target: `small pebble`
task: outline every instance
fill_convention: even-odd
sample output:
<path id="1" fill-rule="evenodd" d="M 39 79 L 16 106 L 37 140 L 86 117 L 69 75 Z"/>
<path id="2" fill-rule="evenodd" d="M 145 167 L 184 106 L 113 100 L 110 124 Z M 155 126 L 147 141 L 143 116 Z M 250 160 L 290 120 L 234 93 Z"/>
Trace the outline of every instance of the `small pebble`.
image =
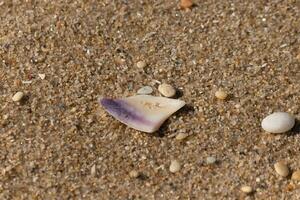
<path id="1" fill-rule="evenodd" d="M 270 133 L 283 133 L 288 131 L 293 128 L 293 127 L 295 124 L 295 118 L 291 115 L 289 113 L 283 112 L 276 112 L 274 113 L 269 115 L 262 120 L 261 125 L 264 130 Z"/>
<path id="2" fill-rule="evenodd" d="M 160 85 L 159 84 L 158 90 L 163 96 L 168 97 L 173 97 L 176 93 L 176 91 L 173 86 L 172 86 L 168 84 L 164 83 Z"/>
<path id="3" fill-rule="evenodd" d="M 43 81 L 45 78 L 45 74 L 38 74 L 38 75 Z"/>
<path id="4" fill-rule="evenodd" d="M 181 168 L 181 164 L 176 160 L 172 160 L 170 165 L 169 169 L 171 173 L 175 173 L 179 171 Z"/>
<path id="5" fill-rule="evenodd" d="M 274 164 L 275 171 L 278 172 L 276 173 L 283 177 L 287 177 L 289 174 L 289 169 L 287 165 L 282 162 L 278 162 Z"/>
<path id="6" fill-rule="evenodd" d="M 24 93 L 22 92 L 17 92 L 12 98 L 13 101 L 16 102 L 20 101 L 24 96 Z"/>
<path id="7" fill-rule="evenodd" d="M 137 178 L 139 176 L 139 172 L 135 170 L 131 170 L 133 171 L 130 171 L 129 176 L 132 178 Z"/>
<path id="8" fill-rule="evenodd" d="M 146 67 L 147 63 L 146 65 L 146 62 L 142 61 L 138 61 L 140 62 L 136 62 L 138 63 L 136 64 L 138 68 L 142 69 L 142 68 Z"/>
<path id="9" fill-rule="evenodd" d="M 180 3 L 180 8 L 184 9 L 188 9 L 192 7 L 193 5 L 193 4 L 192 0 L 181 0 Z"/>
<path id="10" fill-rule="evenodd" d="M 300 181 L 300 170 L 298 170 L 294 172 L 293 173 L 291 177 L 292 180 Z"/>
<path id="11" fill-rule="evenodd" d="M 216 158 L 212 156 L 210 156 L 206 158 L 206 163 L 209 164 L 214 164 L 216 162 Z"/>
<path id="12" fill-rule="evenodd" d="M 145 86 L 141 88 L 137 91 L 137 94 L 143 95 L 147 95 L 152 93 L 153 91 L 153 89 L 149 86 Z"/>
<path id="13" fill-rule="evenodd" d="M 180 133 L 176 135 L 176 140 L 180 140 L 178 141 L 183 140 L 188 137 L 188 134 L 184 133 Z"/>
<path id="14" fill-rule="evenodd" d="M 91 168 L 91 175 L 94 176 L 96 175 L 96 165 L 94 164 Z"/>
<path id="15" fill-rule="evenodd" d="M 241 189 L 241 191 L 247 194 L 249 194 L 253 192 L 253 191 L 252 187 L 248 186 L 242 186 Z"/>
<path id="16" fill-rule="evenodd" d="M 221 100 L 225 100 L 227 98 L 228 94 L 223 90 L 220 89 L 215 92 L 215 97 Z"/>

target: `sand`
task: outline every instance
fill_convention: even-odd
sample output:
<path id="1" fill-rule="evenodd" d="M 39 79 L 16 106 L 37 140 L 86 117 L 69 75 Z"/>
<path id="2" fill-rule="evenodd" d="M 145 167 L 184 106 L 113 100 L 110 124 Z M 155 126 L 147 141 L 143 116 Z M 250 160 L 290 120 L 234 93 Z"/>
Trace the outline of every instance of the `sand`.
<path id="1" fill-rule="evenodd" d="M 296 181 L 278 176 L 273 167 L 274 163 L 282 160 L 294 171 L 300 168 L 300 134 L 299 122 L 288 134 L 272 135 L 263 131 L 260 124 L 265 116 L 275 111 L 286 111 L 300 119 L 300 34 L 300 2 L 296 0 L 279 1 L 275 0 L 227 1 L 195 0 L 195 6 L 189 11 L 179 10 L 177 1 L 165 0 L 137 0 L 35 1 L 0 1 L 0 153 L 0 199 L 197 199 L 300 199 L 300 184 Z M 154 89 L 154 95 L 159 95 L 158 88 L 159 82 L 171 84 L 179 90 L 179 98 L 187 102 L 187 106 L 171 117 L 156 134 L 141 133 L 122 124 L 106 113 L 98 104 L 99 96 L 122 97 L 134 95 L 139 88 L 148 85 Z M 213 94 L 220 88 L 229 94 L 226 100 L 217 100 Z M 171 174 L 169 167 L 173 159 L 181 163 L 181 170 Z M 12 96 L 19 91 L 24 92 L 25 96 L 21 102 L 12 102 Z M 255 191 L 248 196 L 239 189 L 244 185 L 251 186 Z M 190 135 L 181 142 L 174 137 L 179 133 Z M 215 164 L 207 164 L 205 159 L 211 155 L 217 159 Z M 148 64 L 145 68 L 137 68 L 136 63 L 142 60 Z M 129 175 L 134 170 L 139 174 L 135 178 Z M 42 80 L 38 74 L 46 74 Z"/>

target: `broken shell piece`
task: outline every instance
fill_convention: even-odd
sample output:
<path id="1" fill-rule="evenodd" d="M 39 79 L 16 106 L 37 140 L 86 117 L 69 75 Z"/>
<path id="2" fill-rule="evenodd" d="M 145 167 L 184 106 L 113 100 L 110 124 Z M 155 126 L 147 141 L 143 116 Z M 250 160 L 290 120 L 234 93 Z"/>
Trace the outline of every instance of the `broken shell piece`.
<path id="1" fill-rule="evenodd" d="M 167 118 L 185 105 L 184 101 L 162 97 L 156 97 L 149 95 L 139 95 L 126 98 L 115 99 L 105 98 L 101 98 L 100 101 L 101 105 L 105 108 L 107 112 L 123 123 L 133 128 L 141 131 L 150 133 L 154 132 L 159 129 L 159 128 Z"/>

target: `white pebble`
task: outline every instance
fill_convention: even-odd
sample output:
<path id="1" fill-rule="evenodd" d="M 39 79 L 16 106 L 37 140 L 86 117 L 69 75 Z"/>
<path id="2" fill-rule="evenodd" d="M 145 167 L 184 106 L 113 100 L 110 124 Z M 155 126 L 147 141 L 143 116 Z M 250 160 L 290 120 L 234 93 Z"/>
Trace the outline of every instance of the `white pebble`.
<path id="1" fill-rule="evenodd" d="M 241 189 L 241 191 L 247 194 L 249 194 L 253 192 L 253 191 L 252 187 L 248 186 L 242 186 Z"/>
<path id="2" fill-rule="evenodd" d="M 20 101 L 24 96 L 24 93 L 22 92 L 17 92 L 12 98 L 13 101 L 16 102 Z"/>
<path id="3" fill-rule="evenodd" d="M 282 162 L 278 162 L 274 164 L 274 168 L 277 174 L 278 174 L 283 177 L 287 177 L 288 176 L 290 172 L 288 166 Z"/>
<path id="4" fill-rule="evenodd" d="M 150 86 L 145 86 L 141 88 L 137 91 L 137 94 L 146 95 L 150 94 L 154 91 L 153 90 Z"/>
<path id="5" fill-rule="evenodd" d="M 293 128 L 293 127 L 295 124 L 295 118 L 291 115 L 289 113 L 281 112 L 276 112 L 270 115 L 269 115 L 263 119 L 261 125 L 264 130 L 270 133 L 283 133 L 288 131 Z"/>
<path id="6" fill-rule="evenodd" d="M 209 164 L 214 164 L 216 162 L 216 158 L 212 156 L 210 156 L 206 158 L 206 163 Z"/>
<path id="7" fill-rule="evenodd" d="M 138 68 L 142 69 L 142 68 L 146 67 L 147 63 L 146 65 L 146 62 L 142 61 L 138 61 L 140 62 L 136 62 L 138 63 L 136 64 Z"/>
<path id="8" fill-rule="evenodd" d="M 179 171 L 181 168 L 181 164 L 176 160 L 172 160 L 170 165 L 169 169 L 171 173 L 175 173 Z"/>
<path id="9" fill-rule="evenodd" d="M 172 86 L 168 84 L 164 83 L 160 85 L 159 84 L 158 90 L 163 96 L 168 97 L 173 97 L 176 93 L 176 91 L 173 86 Z"/>

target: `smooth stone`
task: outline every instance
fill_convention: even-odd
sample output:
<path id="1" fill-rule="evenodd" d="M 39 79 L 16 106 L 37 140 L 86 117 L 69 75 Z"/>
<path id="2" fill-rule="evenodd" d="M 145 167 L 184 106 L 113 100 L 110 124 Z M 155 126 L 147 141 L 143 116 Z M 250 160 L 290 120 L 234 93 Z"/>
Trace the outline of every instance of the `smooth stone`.
<path id="1" fill-rule="evenodd" d="M 147 63 L 146 65 L 146 62 L 142 61 L 138 61 L 140 62 L 136 62 L 138 63 L 136 64 L 138 68 L 142 69 L 142 68 L 146 67 Z"/>
<path id="2" fill-rule="evenodd" d="M 291 177 L 292 180 L 300 181 L 300 170 L 298 170 L 294 172 L 293 173 Z"/>
<path id="3" fill-rule="evenodd" d="M 145 86 L 141 88 L 137 91 L 137 94 L 145 95 L 150 94 L 154 91 L 153 90 L 150 86 Z"/>
<path id="4" fill-rule="evenodd" d="M 228 94 L 223 90 L 220 89 L 215 92 L 215 97 L 221 100 L 225 100 L 227 98 Z"/>
<path id="5" fill-rule="evenodd" d="M 159 84 L 158 90 L 163 96 L 168 97 L 173 97 L 176 93 L 176 89 L 175 91 L 174 87 L 169 84 L 164 83 L 160 85 Z"/>
<path id="6" fill-rule="evenodd" d="M 20 101 L 24 96 L 24 93 L 22 92 L 17 92 L 12 98 L 13 101 L 16 102 Z"/>
<path id="7" fill-rule="evenodd" d="M 179 171 L 181 168 L 181 164 L 176 160 L 172 160 L 170 165 L 169 169 L 171 173 L 175 173 Z"/>
<path id="8" fill-rule="evenodd" d="M 290 172 L 288 166 L 282 162 L 278 162 L 274 164 L 274 168 L 277 174 L 278 174 L 283 177 L 287 177 L 288 176 Z"/>
<path id="9" fill-rule="evenodd" d="M 252 187 L 248 186 L 242 186 L 241 189 L 241 191 L 247 194 L 249 194 L 253 192 L 253 191 Z"/>
<path id="10" fill-rule="evenodd" d="M 289 113 L 283 112 L 276 112 L 274 113 L 269 115 L 262 120 L 261 125 L 264 130 L 270 133 L 283 133 L 288 131 L 293 128 L 293 127 L 295 124 L 295 118 L 291 115 Z"/>
<path id="11" fill-rule="evenodd" d="M 216 162 L 216 158 L 212 156 L 210 156 L 206 158 L 206 163 L 209 164 L 214 164 Z"/>

